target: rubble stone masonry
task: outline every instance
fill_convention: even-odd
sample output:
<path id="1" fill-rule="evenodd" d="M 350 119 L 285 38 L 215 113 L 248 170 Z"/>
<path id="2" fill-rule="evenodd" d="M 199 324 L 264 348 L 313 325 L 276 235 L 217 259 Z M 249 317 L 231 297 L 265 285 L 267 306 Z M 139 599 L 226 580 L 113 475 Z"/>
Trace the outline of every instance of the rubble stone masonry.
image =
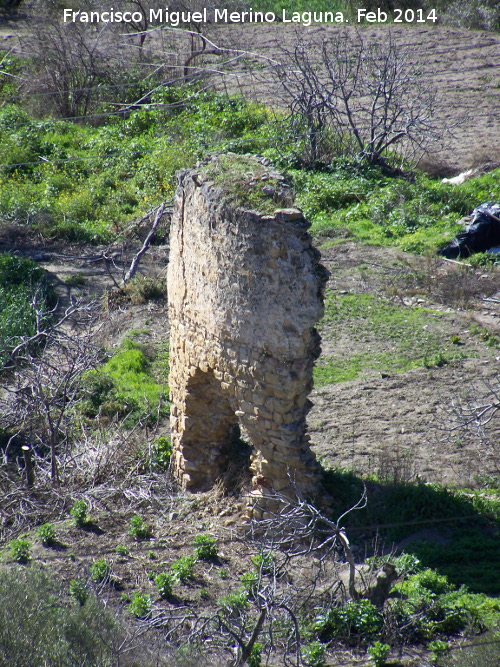
<path id="1" fill-rule="evenodd" d="M 309 445 L 305 419 L 311 404 L 307 397 L 312 388 L 313 365 L 320 352 L 320 338 L 314 326 L 323 313 L 323 293 L 328 273 L 319 263 L 319 253 L 312 245 L 307 223 L 299 209 L 276 209 L 273 215 L 264 215 L 235 204 L 223 186 L 207 179 L 202 168 L 179 172 L 171 231 L 168 275 L 169 313 L 171 329 L 170 360 L 171 421 L 174 472 L 185 489 L 205 490 L 226 473 L 234 457 L 232 435 L 237 424 L 252 447 L 251 467 L 254 490 L 267 487 L 286 492 L 291 476 L 302 493 L 314 493 L 318 478 L 318 465 Z M 262 173 L 262 160 L 252 158 Z M 263 190 L 260 175 L 259 182 L 251 185 Z"/>

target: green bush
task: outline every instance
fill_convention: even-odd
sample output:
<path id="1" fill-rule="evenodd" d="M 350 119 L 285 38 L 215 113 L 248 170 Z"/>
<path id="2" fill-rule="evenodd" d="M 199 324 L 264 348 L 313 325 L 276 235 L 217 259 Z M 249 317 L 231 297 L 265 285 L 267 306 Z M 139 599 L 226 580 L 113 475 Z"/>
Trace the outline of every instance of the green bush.
<path id="1" fill-rule="evenodd" d="M 151 446 L 151 462 L 154 470 L 167 470 L 169 466 L 172 452 L 171 440 L 163 436 L 161 436 L 154 440 Z"/>
<path id="2" fill-rule="evenodd" d="M 115 547 L 115 552 L 119 555 L 123 557 L 127 557 L 130 555 L 130 551 L 127 546 L 121 545 L 117 545 L 116 549 Z"/>
<path id="3" fill-rule="evenodd" d="M 325 660 L 326 650 L 325 646 L 319 642 L 315 641 L 310 643 L 303 647 L 301 653 L 305 664 L 309 667 L 324 667 L 326 664 Z"/>
<path id="4" fill-rule="evenodd" d="M 377 667 L 383 667 L 386 663 L 387 658 L 390 652 L 390 645 L 381 643 L 377 641 L 369 647 L 367 651 L 372 663 Z"/>
<path id="5" fill-rule="evenodd" d="M 438 640 L 434 640 L 429 643 L 428 648 L 433 654 L 433 661 L 436 661 L 440 657 L 444 655 L 449 651 L 449 647 L 446 641 Z"/>
<path id="6" fill-rule="evenodd" d="M 24 339 L 28 339 L 37 333 L 38 316 L 42 327 L 50 321 L 50 309 L 54 302 L 55 295 L 45 276 L 45 271 L 37 265 L 34 261 L 5 253 L 0 255 L 0 367 L 7 361 L 10 352 Z M 33 301 L 37 294 L 36 305 Z"/>
<path id="7" fill-rule="evenodd" d="M 90 568 L 90 572 L 93 580 L 98 583 L 102 582 L 107 578 L 108 578 L 111 572 L 111 568 L 104 558 L 102 558 L 93 562 Z"/>
<path id="8" fill-rule="evenodd" d="M 139 515 L 134 515 L 130 520 L 129 534 L 137 541 L 141 541 L 149 539 L 151 536 L 151 530 L 144 521 Z"/>
<path id="9" fill-rule="evenodd" d="M 381 630 L 383 620 L 380 611 L 368 600 L 363 599 L 356 601 L 351 601 L 339 607 L 328 610 L 325 614 L 321 614 L 316 620 L 314 624 L 314 628 L 318 633 L 321 640 L 328 640 L 332 638 L 347 638 L 353 636 L 362 636 L 367 638 L 377 634 Z"/>
<path id="10" fill-rule="evenodd" d="M 259 582 L 260 577 L 259 573 L 254 570 L 250 570 L 243 574 L 240 578 L 241 583 L 242 587 L 246 592 L 248 596 L 253 598 L 257 593 L 257 586 Z"/>
<path id="11" fill-rule="evenodd" d="M 117 624 L 116 620 L 90 593 L 85 605 L 68 605 L 66 596 L 57 577 L 32 564 L 31 568 L 15 568 L 0 571 L 0 663 L 20 667 L 39 667 L 43 665 L 54 667 L 74 667 L 81 664 L 90 667 L 110 667 L 115 664 L 121 652 L 118 648 L 125 638 L 125 634 Z"/>
<path id="12" fill-rule="evenodd" d="M 262 653 L 264 648 L 262 644 L 257 641 L 252 648 L 250 655 L 247 659 L 247 663 L 248 667 L 260 667 L 262 663 Z"/>
<path id="13" fill-rule="evenodd" d="M 70 581 L 69 588 L 69 592 L 72 598 L 76 601 L 82 606 L 83 606 L 88 598 L 88 589 L 86 581 L 83 579 L 74 579 Z"/>
<path id="14" fill-rule="evenodd" d="M 230 615 L 234 615 L 238 611 L 245 609 L 249 607 L 248 597 L 247 592 L 241 588 L 235 593 L 231 593 L 219 599 L 218 604 L 219 609 L 225 613 Z"/>
<path id="15" fill-rule="evenodd" d="M 182 583 L 186 583 L 187 581 L 194 578 L 193 568 L 196 562 L 196 557 L 192 556 L 182 556 L 170 567 L 176 576 Z"/>
<path id="16" fill-rule="evenodd" d="M 254 568 L 256 572 L 260 572 L 263 574 L 271 574 L 273 571 L 275 558 L 271 551 L 264 551 L 252 557 L 252 563 Z"/>
<path id="17" fill-rule="evenodd" d="M 31 558 L 31 543 L 27 540 L 22 539 L 21 537 L 10 542 L 11 557 L 17 562 L 24 564 L 28 562 Z"/>
<path id="18" fill-rule="evenodd" d="M 145 594 L 142 594 L 136 591 L 133 595 L 129 608 L 130 613 L 137 618 L 141 619 L 146 617 L 150 612 L 152 606 L 150 596 Z"/>
<path id="19" fill-rule="evenodd" d="M 73 518 L 73 524 L 78 527 L 83 528 L 90 522 L 90 518 L 88 514 L 88 508 L 85 500 L 75 501 L 72 509 L 70 513 Z"/>
<path id="20" fill-rule="evenodd" d="M 37 529 L 37 535 L 42 543 L 46 547 L 53 545 L 56 541 L 56 531 L 54 525 L 50 523 L 45 523 Z"/>
<path id="21" fill-rule="evenodd" d="M 201 535 L 202 534 L 195 536 L 194 543 L 194 551 L 196 559 L 201 560 L 211 560 L 217 558 L 218 552 L 215 538 L 207 534 Z"/>
<path id="22" fill-rule="evenodd" d="M 173 587 L 175 583 L 176 579 L 172 573 L 168 573 L 162 572 L 155 577 L 154 582 L 158 589 L 161 598 L 170 598 L 173 593 Z"/>

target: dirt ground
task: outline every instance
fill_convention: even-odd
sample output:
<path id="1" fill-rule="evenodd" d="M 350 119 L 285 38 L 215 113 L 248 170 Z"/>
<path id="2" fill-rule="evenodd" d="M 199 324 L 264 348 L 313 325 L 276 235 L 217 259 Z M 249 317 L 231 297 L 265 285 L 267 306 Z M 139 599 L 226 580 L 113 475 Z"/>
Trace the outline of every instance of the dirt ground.
<path id="1" fill-rule="evenodd" d="M 322 261 L 331 273 L 326 294 L 373 294 L 387 300 L 387 293 L 394 294 L 395 275 L 427 266 L 435 281 L 415 295 L 413 290 L 397 290 L 392 300 L 408 309 L 424 306 L 437 314 L 438 332 L 444 344 L 449 344 L 450 336 L 460 335 L 460 358 L 438 366 L 417 368 L 401 373 L 364 372 L 360 378 L 314 389 L 310 397 L 313 406 L 307 419 L 313 449 L 328 466 L 388 476 L 395 474 L 410 479 L 416 478 L 449 484 L 470 485 L 478 475 L 499 475 L 500 458 L 494 444 L 500 431 L 500 419 L 491 424 L 487 442 L 449 437 L 446 429 L 450 422 L 448 411 L 452 401 L 475 389 L 481 394 L 487 382 L 495 383 L 500 369 L 500 347 L 488 345 L 472 332 L 479 327 L 495 335 L 500 333 L 500 275 L 498 270 L 472 269 L 432 258 L 430 270 L 426 259 L 406 255 L 395 250 L 362 245 L 351 239 L 331 247 L 322 247 Z M 55 278 L 62 305 L 81 294 L 102 296 L 113 287 L 112 275 L 117 282 L 134 254 L 132 245 L 114 263 L 84 259 L 99 256 L 100 248 L 36 248 L 22 244 L 14 248 L 21 253 L 41 259 L 40 264 Z M 142 304 L 123 303 L 110 306 L 100 342 L 110 349 L 117 347 L 131 330 L 147 331 L 143 341 L 152 344 L 168 337 L 168 310 L 165 300 L 153 300 Z M 366 353 L 375 344 L 378 350 L 387 348 L 387 341 L 354 336 L 348 324 L 337 328 L 324 324 L 321 329 L 322 355 L 317 363 Z M 161 276 L 165 274 L 168 257 L 168 246 L 151 247 L 139 270 L 145 275 Z M 443 285 L 458 284 L 461 279 L 471 287 L 466 304 L 462 289 L 447 293 Z M 83 280 L 80 286 L 68 286 L 68 280 L 77 273 Z"/>
<path id="2" fill-rule="evenodd" d="M 460 335 L 462 353 L 467 358 L 454 360 L 441 366 L 418 368 L 399 374 L 372 373 L 362 378 L 315 389 L 310 397 L 314 405 L 307 419 L 314 449 L 328 465 L 338 468 L 352 468 L 367 473 L 381 473 L 389 476 L 395 471 L 409 478 L 418 475 L 426 481 L 469 485 L 478 474 L 498 475 L 500 464 L 495 448 L 500 421 L 491 424 L 489 444 L 476 440 L 463 442 L 442 432 L 450 423 L 447 413 L 453 399 L 459 398 L 475 387 L 480 395 L 487 381 L 495 383 L 500 369 L 500 350 L 486 345 L 471 333 L 475 325 L 494 333 L 500 330 L 500 277 L 496 271 L 471 270 L 440 260 L 432 260 L 436 283 L 430 290 L 413 297 L 398 295 L 408 307 L 423 306 L 441 313 L 439 320 L 443 345 L 454 335 Z M 324 265 L 332 272 L 327 289 L 334 293 L 345 292 L 377 294 L 387 287 L 387 276 L 393 276 L 394 266 L 405 266 L 408 256 L 393 250 L 347 242 L 322 251 Z M 322 332 L 322 355 L 347 356 L 364 352 L 372 341 L 357 338 L 347 331 L 324 328 Z M 436 297 L 445 291 L 437 287 L 451 281 L 457 284 L 461 276 L 470 285 L 478 284 L 465 308 L 453 308 L 453 293 L 446 299 Z M 463 299 L 463 294 L 457 290 L 456 296 Z M 379 348 L 384 346 L 384 341 L 378 341 Z"/>

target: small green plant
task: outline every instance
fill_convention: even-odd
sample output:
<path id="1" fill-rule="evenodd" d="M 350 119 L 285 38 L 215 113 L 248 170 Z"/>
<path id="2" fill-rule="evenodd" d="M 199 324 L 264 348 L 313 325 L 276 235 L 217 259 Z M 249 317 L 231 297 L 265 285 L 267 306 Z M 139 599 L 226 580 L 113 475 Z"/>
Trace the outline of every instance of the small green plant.
<path id="1" fill-rule="evenodd" d="M 248 667 L 260 667 L 262 663 L 262 653 L 264 648 L 262 644 L 257 641 L 252 648 L 250 655 L 247 660 Z"/>
<path id="2" fill-rule="evenodd" d="M 80 287 L 84 285 L 86 277 L 83 273 L 80 272 L 73 275 L 69 276 L 64 279 L 65 284 L 70 287 Z"/>
<path id="3" fill-rule="evenodd" d="M 204 588 L 202 588 L 199 593 L 201 598 L 204 600 L 206 600 L 210 598 L 208 591 Z"/>
<path id="4" fill-rule="evenodd" d="M 154 582 L 158 589 L 160 597 L 166 599 L 172 597 L 173 592 L 173 588 L 176 581 L 174 574 L 170 573 L 163 572 L 154 577 Z"/>
<path id="5" fill-rule="evenodd" d="M 439 640 L 435 640 L 430 642 L 428 646 L 429 650 L 431 650 L 433 654 L 432 659 L 435 663 L 439 658 L 443 656 L 447 653 L 449 649 L 448 645 L 445 641 Z"/>
<path id="6" fill-rule="evenodd" d="M 367 651 L 371 661 L 375 667 L 383 667 L 386 663 L 386 661 L 390 651 L 390 645 L 375 641 L 368 649 Z"/>
<path id="7" fill-rule="evenodd" d="M 241 574 L 240 580 L 243 588 L 247 591 L 249 595 L 254 593 L 254 588 L 259 581 L 260 575 L 258 571 L 253 569 L 249 570 L 242 575 Z"/>
<path id="8" fill-rule="evenodd" d="M 227 571 L 225 568 L 221 568 L 218 572 L 218 576 L 222 579 L 224 580 L 228 578 L 228 576 L 229 576 Z"/>
<path id="9" fill-rule="evenodd" d="M 137 618 L 144 618 L 150 613 L 151 609 L 151 601 L 150 596 L 146 594 L 142 594 L 136 591 L 133 595 L 129 608 L 130 613 Z"/>
<path id="10" fill-rule="evenodd" d="M 317 641 L 314 641 L 302 648 L 302 656 L 305 663 L 308 667 L 322 667 L 326 664 L 325 661 L 325 648 L 323 644 Z"/>
<path id="11" fill-rule="evenodd" d="M 154 440 L 151 446 L 151 461 L 153 468 L 160 471 L 168 469 L 172 452 L 171 440 L 163 436 L 161 436 Z"/>
<path id="12" fill-rule="evenodd" d="M 274 556 L 272 552 L 268 551 L 263 552 L 258 554 L 253 557 L 252 561 L 254 568 L 257 572 L 262 572 L 262 574 L 271 574 L 273 570 L 274 562 Z"/>
<path id="13" fill-rule="evenodd" d="M 74 579 L 70 581 L 69 588 L 69 592 L 70 596 L 82 606 L 84 605 L 88 597 L 88 591 L 86 581 L 82 579 Z"/>
<path id="14" fill-rule="evenodd" d="M 149 539 L 151 536 L 151 530 L 144 521 L 139 515 L 135 515 L 131 518 L 130 523 L 129 534 L 137 541 L 141 541 Z"/>
<path id="15" fill-rule="evenodd" d="M 24 564 L 28 562 L 31 558 L 31 544 L 29 541 L 19 538 L 10 542 L 11 556 L 16 562 Z"/>
<path id="16" fill-rule="evenodd" d="M 149 550 L 147 555 L 150 560 L 152 560 L 156 559 L 156 554 L 151 550 Z"/>
<path id="17" fill-rule="evenodd" d="M 218 604 L 219 608 L 225 613 L 231 615 L 240 610 L 245 609 L 249 606 L 247 592 L 241 587 L 236 593 L 232 593 L 219 599 Z"/>
<path id="18" fill-rule="evenodd" d="M 181 556 L 172 566 L 172 570 L 175 574 L 178 579 L 183 583 L 185 583 L 189 580 L 194 578 L 193 567 L 196 562 L 196 558 L 193 556 Z"/>
<path id="19" fill-rule="evenodd" d="M 90 568 L 91 575 L 93 580 L 98 583 L 103 581 L 110 575 L 111 569 L 109 565 L 104 558 L 102 558 L 93 562 Z"/>
<path id="20" fill-rule="evenodd" d="M 39 527 L 37 531 L 37 535 L 44 546 L 48 547 L 52 545 L 56 542 L 56 533 L 54 525 L 50 523 L 46 523 Z"/>
<path id="21" fill-rule="evenodd" d="M 130 554 L 129 548 L 123 545 L 117 545 L 115 552 L 119 555 L 123 557 L 128 557 Z"/>
<path id="22" fill-rule="evenodd" d="M 83 528 L 90 522 L 90 518 L 88 514 L 88 509 L 87 505 L 84 500 L 76 501 L 75 502 L 72 509 L 70 513 L 73 518 L 73 524 L 78 527 Z"/>
<path id="23" fill-rule="evenodd" d="M 128 603 L 129 601 L 129 597 L 128 593 L 125 592 L 120 595 L 121 602 Z"/>
<path id="24" fill-rule="evenodd" d="M 195 536 L 194 543 L 194 547 L 195 557 L 199 560 L 211 560 L 217 558 L 218 552 L 215 538 L 207 534 L 201 535 L 202 534 Z"/>
<path id="25" fill-rule="evenodd" d="M 459 335 L 451 335 L 450 338 L 450 342 L 455 345 L 459 345 L 461 343 L 461 339 Z"/>
<path id="26" fill-rule="evenodd" d="M 493 335 L 490 335 L 486 342 L 486 344 L 490 347 L 497 347 L 499 342 L 497 337 Z"/>

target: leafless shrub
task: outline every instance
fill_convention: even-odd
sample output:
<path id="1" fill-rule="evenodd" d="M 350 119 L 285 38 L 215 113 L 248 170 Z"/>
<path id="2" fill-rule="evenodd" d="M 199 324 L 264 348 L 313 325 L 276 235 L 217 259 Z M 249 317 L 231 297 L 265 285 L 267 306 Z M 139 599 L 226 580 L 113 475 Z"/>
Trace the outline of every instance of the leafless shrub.
<path id="1" fill-rule="evenodd" d="M 378 455 L 376 466 L 378 479 L 384 483 L 392 483 L 396 484 L 410 482 L 415 479 L 414 462 L 414 456 L 410 449 L 402 450 L 398 447 L 384 445 Z"/>
<path id="2" fill-rule="evenodd" d="M 443 139 L 444 129 L 438 113 L 440 103 L 432 84 L 420 77 L 418 68 L 410 63 L 408 48 L 397 46 L 389 32 L 383 43 L 367 43 L 359 32 L 343 30 L 320 43 L 298 37 L 293 49 L 284 49 L 282 63 L 274 68 L 279 84 L 279 90 L 289 110 L 290 127 L 303 146 L 304 160 L 313 166 L 327 149 L 336 154 L 358 153 L 359 159 L 372 164 L 401 166 L 407 160 L 417 161 L 430 147 Z"/>
<path id="3" fill-rule="evenodd" d="M 500 287 L 500 275 L 495 272 L 490 274 L 485 279 L 483 270 L 479 271 L 465 264 L 448 262 L 434 255 L 428 254 L 423 257 L 409 255 L 399 260 L 399 267 L 388 276 L 385 281 L 385 291 L 388 296 L 402 300 L 408 297 L 424 296 L 429 297 L 435 302 L 458 309 L 466 310 L 473 303 L 481 298 L 488 297 L 496 293 Z"/>
<path id="4" fill-rule="evenodd" d="M 241 539 L 254 550 L 253 567 L 244 576 L 239 590 L 220 599 L 216 610 L 208 613 L 180 607 L 174 610 L 155 609 L 145 624 L 162 632 L 169 643 L 193 648 L 203 647 L 203 655 L 219 660 L 226 655 L 225 663 L 234 667 L 245 665 L 258 647 L 267 663 L 279 656 L 284 664 L 298 667 L 304 664 L 302 649 L 304 645 L 299 623 L 305 618 L 309 618 L 316 604 L 323 609 L 342 603 L 350 595 L 356 599 L 361 595 L 355 586 L 356 567 L 342 522 L 350 512 L 363 507 L 366 501 L 365 493 L 358 503 L 335 521 L 331 521 L 297 494 L 291 498 L 279 493 L 270 492 L 264 497 L 250 496 L 254 518 Z M 347 561 L 347 565 L 342 563 L 342 555 Z M 343 574 L 347 566 L 347 578 Z"/>
<path id="5" fill-rule="evenodd" d="M 33 304 L 37 317 L 38 326 L 36 334 L 20 343 L 11 355 L 10 369 L 12 374 L 12 383 L 7 385 L 1 424 L 8 430 L 14 430 L 18 435 L 22 432 L 32 445 L 49 448 L 51 464 L 51 477 L 54 484 L 60 483 L 56 456 L 60 450 L 69 448 L 75 423 L 73 410 L 81 397 L 81 384 L 82 376 L 97 365 L 103 353 L 92 343 L 92 336 L 98 318 L 99 306 L 96 302 L 86 304 L 79 302 L 71 304 L 55 326 L 48 324 L 40 317 L 35 295 Z M 4 454 L 8 463 L 8 447 Z"/>
<path id="6" fill-rule="evenodd" d="M 99 86 L 117 84 L 116 72 L 123 72 L 123 56 L 115 46 L 110 24 L 106 24 L 98 30 L 90 30 L 84 22 L 63 23 L 61 19 L 61 10 L 56 2 L 44 2 L 34 0 L 26 5 L 28 17 L 28 30 L 22 40 L 23 51 L 32 61 L 32 68 L 37 74 L 37 79 L 33 82 L 40 92 L 51 93 L 44 100 L 44 106 L 54 106 L 62 117 L 87 115 L 100 94 Z"/>

